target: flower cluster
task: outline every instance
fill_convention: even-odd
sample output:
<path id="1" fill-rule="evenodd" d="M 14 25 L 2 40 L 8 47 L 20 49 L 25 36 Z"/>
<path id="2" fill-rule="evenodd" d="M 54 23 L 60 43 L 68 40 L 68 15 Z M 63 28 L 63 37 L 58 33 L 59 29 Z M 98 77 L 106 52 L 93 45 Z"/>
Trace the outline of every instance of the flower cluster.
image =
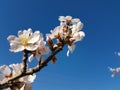
<path id="1" fill-rule="evenodd" d="M 68 44 L 68 49 L 67 56 L 69 56 L 69 53 L 74 51 L 75 47 L 75 42 L 80 41 L 82 40 L 85 35 L 86 34 L 82 31 L 81 31 L 83 27 L 83 23 L 79 20 L 81 19 L 76 18 L 74 19 L 70 16 L 61 16 L 59 17 L 60 25 L 54 28 L 56 29 L 52 30 L 51 29 L 51 34 L 47 34 L 46 36 L 51 39 L 52 39 L 56 38 L 58 42 L 60 42 L 64 41 L 64 43 Z"/>
<path id="2" fill-rule="evenodd" d="M 1 84 L 17 76 L 21 74 L 23 66 L 22 64 L 12 64 L 8 66 L 6 65 L 0 66 L 0 72 L 3 74 L 0 74 L 0 84 Z M 29 90 L 27 89 L 22 89 L 26 87 L 26 88 L 31 85 L 29 84 L 32 83 L 36 77 L 36 75 L 34 74 L 32 75 L 30 75 L 22 77 L 16 80 L 17 83 L 18 81 L 21 82 L 18 86 L 15 87 L 18 88 L 22 88 L 19 90 Z"/>
<path id="3" fill-rule="evenodd" d="M 39 71 L 48 64 L 49 60 L 50 62 L 51 60 L 54 65 L 57 59 L 55 55 L 60 51 L 62 50 L 65 45 L 68 45 L 68 49 L 67 56 L 69 56 L 69 53 L 74 51 L 75 47 L 75 43 L 78 41 L 80 41 L 85 37 L 85 33 L 82 31 L 81 31 L 83 27 L 83 23 L 77 18 L 73 18 L 70 16 L 61 16 L 59 17 L 60 25 L 56 27 L 55 28 L 53 31 L 52 29 L 50 34 L 46 34 L 46 41 L 45 41 L 41 32 L 37 30 L 38 31 L 33 32 L 31 28 L 27 29 L 29 30 L 22 30 L 18 31 L 18 36 L 12 35 L 8 36 L 7 40 L 10 42 L 10 51 L 13 52 L 21 52 L 25 53 L 23 55 L 22 63 L 18 64 L 12 64 L 8 66 L 6 65 L 0 66 L 0 84 L 0 89 L 6 88 L 9 90 L 32 90 L 32 88 L 30 84 L 33 82 L 36 77 L 35 73 Z M 29 68 L 27 67 L 29 66 L 27 61 L 29 61 L 29 64 L 34 58 L 35 56 L 38 61 L 38 63 L 35 67 Z M 43 55 L 49 54 L 47 53 L 51 54 L 45 59 L 43 59 Z M 56 39 L 57 42 L 54 42 L 53 39 Z M 1 87 L 3 84 L 4 86 L 5 87 Z M 10 85 L 13 84 L 12 86 Z M 49 53 L 50 52 L 52 53 Z"/>

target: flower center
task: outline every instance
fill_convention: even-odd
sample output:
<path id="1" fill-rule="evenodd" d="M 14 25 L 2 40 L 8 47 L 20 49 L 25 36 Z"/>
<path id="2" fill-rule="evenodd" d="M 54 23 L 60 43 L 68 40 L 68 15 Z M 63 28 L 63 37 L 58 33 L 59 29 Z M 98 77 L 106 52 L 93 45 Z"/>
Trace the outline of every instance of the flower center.
<path id="1" fill-rule="evenodd" d="M 20 42 L 24 45 L 22 46 L 27 46 L 28 42 L 28 37 L 26 36 L 22 36 L 24 37 L 20 37 Z"/>

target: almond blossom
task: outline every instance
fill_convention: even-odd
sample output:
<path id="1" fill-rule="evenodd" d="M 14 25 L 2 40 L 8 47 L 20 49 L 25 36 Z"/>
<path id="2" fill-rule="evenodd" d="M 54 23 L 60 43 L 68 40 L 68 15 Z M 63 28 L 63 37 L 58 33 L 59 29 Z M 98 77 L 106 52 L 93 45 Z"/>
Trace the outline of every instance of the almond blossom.
<path id="1" fill-rule="evenodd" d="M 40 60 L 43 54 L 48 54 L 49 50 L 49 49 L 46 45 L 46 43 L 43 38 L 42 33 L 41 35 L 40 31 L 35 31 L 33 34 L 32 29 L 29 28 L 28 30 L 18 31 L 18 37 L 14 36 L 15 35 L 10 35 L 7 39 L 10 43 L 11 48 L 10 51 L 15 52 L 17 52 L 25 50 L 30 51 L 31 55 L 29 57 L 29 61 L 32 61 L 35 55 L 37 59 Z"/>
<path id="2" fill-rule="evenodd" d="M 32 29 L 29 28 L 28 30 L 18 31 L 18 37 L 14 36 L 15 35 L 10 35 L 7 39 L 10 43 L 11 48 L 10 51 L 15 52 L 23 51 L 24 50 L 33 51 L 37 49 L 38 47 L 37 41 L 38 42 L 40 38 L 40 34 L 41 35 L 39 31 L 35 31 L 33 34 Z"/>
<path id="3" fill-rule="evenodd" d="M 49 47 L 45 46 L 46 44 L 46 42 L 42 40 L 40 40 L 37 42 L 38 46 L 38 47 L 35 52 L 34 52 L 30 55 L 28 59 L 30 63 L 32 61 L 35 56 L 36 56 L 37 60 L 40 61 L 40 60 L 43 61 L 44 60 L 42 56 L 43 55 L 48 54 L 50 50 Z"/>
<path id="4" fill-rule="evenodd" d="M 0 84 L 4 83 L 13 78 L 19 75 L 20 74 L 21 74 L 23 66 L 22 64 L 12 64 L 8 66 L 6 65 L 0 66 L 0 72 L 3 74 L 0 74 Z M 36 75 L 34 74 L 32 75 L 30 75 L 19 78 L 17 81 L 19 81 L 25 84 L 22 85 L 24 86 L 22 87 L 20 88 L 24 88 L 26 84 L 27 85 L 33 82 L 34 82 L 34 81 L 36 77 Z M 27 89 L 19 89 L 22 90 L 29 90 Z M 10 89 L 9 88 L 9 90 L 10 90 Z"/>
<path id="5" fill-rule="evenodd" d="M 75 47 L 75 42 L 80 41 L 85 37 L 85 33 L 82 31 L 81 31 L 83 27 L 83 23 L 79 20 L 81 19 L 75 18 L 76 19 L 72 18 L 72 16 L 61 16 L 59 17 L 60 25 L 58 26 L 53 30 L 51 30 L 51 34 L 46 34 L 46 36 L 52 39 L 56 38 L 59 42 L 61 39 L 65 41 L 63 42 L 67 42 L 65 43 L 68 44 L 68 49 L 67 56 L 69 56 L 69 53 L 74 51 Z"/>

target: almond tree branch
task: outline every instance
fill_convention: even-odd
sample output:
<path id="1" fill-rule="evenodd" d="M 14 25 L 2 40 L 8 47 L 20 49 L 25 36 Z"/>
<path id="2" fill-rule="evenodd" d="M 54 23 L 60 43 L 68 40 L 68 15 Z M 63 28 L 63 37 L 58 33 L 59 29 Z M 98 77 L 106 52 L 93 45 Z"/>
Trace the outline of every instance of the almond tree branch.
<path id="1" fill-rule="evenodd" d="M 14 85 L 15 85 L 16 82 L 14 81 L 16 80 L 21 77 L 22 77 L 22 74 L 23 76 L 27 69 L 27 63 L 28 55 L 28 51 L 24 50 L 23 54 L 22 65 L 23 63 L 23 68 L 21 74 L 20 74 L 17 76 L 12 78 L 6 82 L 2 84 L 0 84 L 0 90 L 5 88 L 10 87 Z"/>
<path id="2" fill-rule="evenodd" d="M 26 50 L 24 50 L 23 55 L 24 53 L 22 61 L 23 67 L 23 69 L 22 74 L 26 72 L 27 68 L 27 63 L 28 55 L 28 51 Z"/>
<path id="3" fill-rule="evenodd" d="M 63 42 L 63 44 L 55 49 L 48 58 L 46 58 L 41 64 L 39 61 L 39 63 L 36 67 L 32 68 L 29 70 L 27 70 L 27 64 L 26 64 L 28 57 L 28 52 L 26 51 L 24 51 L 24 54 L 22 62 L 24 67 L 23 66 L 23 70 L 21 74 L 13 78 L 12 78 L 8 81 L 2 84 L 0 84 L 0 90 L 6 88 L 13 86 L 13 85 L 18 82 L 14 81 L 22 77 L 29 75 L 31 75 L 39 71 L 46 66 L 47 66 L 47 63 L 52 60 L 52 59 L 56 54 L 62 50 L 65 44 Z"/>
<path id="4" fill-rule="evenodd" d="M 30 75 L 39 71 L 46 66 L 48 65 L 46 64 L 50 61 L 51 61 L 52 58 L 59 52 L 63 49 L 63 47 L 59 47 L 53 52 L 52 53 L 47 59 L 43 61 L 44 62 L 40 64 L 30 70 L 25 73 L 25 75 Z"/>

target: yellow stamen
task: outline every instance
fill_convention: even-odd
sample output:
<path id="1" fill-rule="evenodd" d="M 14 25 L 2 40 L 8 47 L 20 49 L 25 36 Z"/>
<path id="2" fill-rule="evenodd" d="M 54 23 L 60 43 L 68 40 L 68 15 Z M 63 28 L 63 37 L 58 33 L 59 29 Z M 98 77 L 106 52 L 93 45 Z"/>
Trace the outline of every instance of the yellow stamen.
<path id="1" fill-rule="evenodd" d="M 24 37 L 20 37 L 20 42 L 24 45 L 22 46 L 27 46 L 28 44 L 28 37 L 26 36 L 22 36 Z"/>

